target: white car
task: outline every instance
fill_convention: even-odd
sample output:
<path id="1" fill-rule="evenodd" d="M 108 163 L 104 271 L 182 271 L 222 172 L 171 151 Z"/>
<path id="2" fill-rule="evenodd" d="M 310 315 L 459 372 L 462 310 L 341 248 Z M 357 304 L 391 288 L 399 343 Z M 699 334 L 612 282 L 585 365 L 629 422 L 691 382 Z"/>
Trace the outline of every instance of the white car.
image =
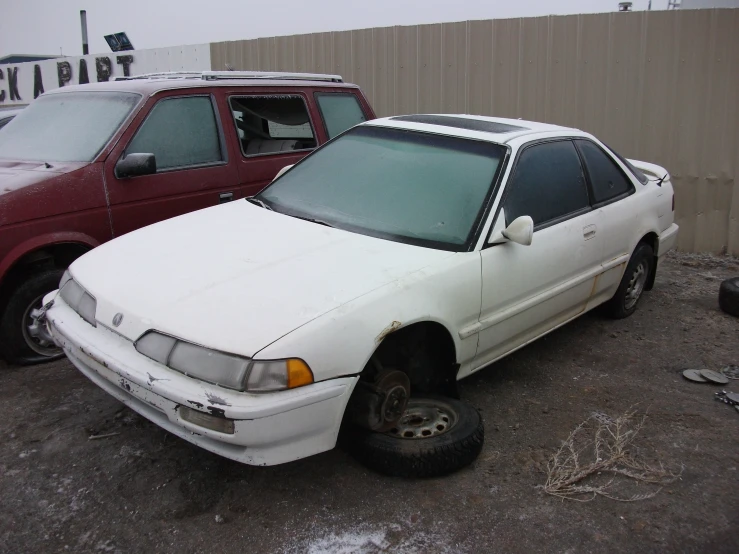
<path id="1" fill-rule="evenodd" d="M 167 430 L 210 451 L 247 464 L 272 465 L 291 461 L 334 448 L 341 426 L 348 446 L 362 461 L 379 470 L 399 475 L 438 475 L 470 463 L 480 451 L 484 431 L 477 411 L 455 398 L 456 382 L 603 303 L 616 318 L 631 315 L 644 291 L 652 287 L 658 262 L 676 243 L 673 190 L 666 170 L 653 164 L 625 160 L 593 136 L 579 130 L 526 121 L 462 115 L 414 115 L 373 120 L 354 127 L 283 173 L 257 196 L 164 221 L 104 244 L 73 262 L 57 293 L 46 296 L 49 331 L 79 370 L 114 397 Z"/>
<path id="2" fill-rule="evenodd" d="M 22 109 L 0 109 L 0 129 L 4 128 L 9 122 L 13 120 L 16 116 L 22 112 Z"/>

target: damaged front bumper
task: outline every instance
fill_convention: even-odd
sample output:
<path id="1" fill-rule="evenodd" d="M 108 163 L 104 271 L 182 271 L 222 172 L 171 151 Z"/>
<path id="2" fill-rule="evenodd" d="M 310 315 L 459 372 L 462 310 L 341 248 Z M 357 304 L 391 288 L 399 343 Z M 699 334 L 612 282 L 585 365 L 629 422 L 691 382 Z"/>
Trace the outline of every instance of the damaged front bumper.
<path id="1" fill-rule="evenodd" d="M 214 453 L 249 465 L 273 465 L 288 462 L 332 449 L 335 445 L 344 410 L 358 377 L 346 377 L 316 383 L 292 390 L 260 394 L 237 392 L 191 378 L 167 368 L 139 354 L 130 341 L 102 325 L 93 328 L 58 297 L 45 314 L 52 336 L 76 367 L 93 382 L 132 409 L 173 434 Z M 233 420 L 232 433 L 215 431 L 192 422 L 192 410 L 207 415 L 198 417 L 196 421 L 215 417 Z M 191 410 L 180 410 L 183 406 Z"/>

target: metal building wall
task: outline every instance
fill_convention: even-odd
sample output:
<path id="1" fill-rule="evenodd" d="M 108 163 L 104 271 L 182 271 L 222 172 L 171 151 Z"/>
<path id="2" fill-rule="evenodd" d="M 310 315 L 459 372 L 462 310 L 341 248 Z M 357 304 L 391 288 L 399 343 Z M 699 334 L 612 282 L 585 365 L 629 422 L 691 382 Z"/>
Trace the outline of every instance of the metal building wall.
<path id="1" fill-rule="evenodd" d="M 383 28 L 216 43 L 211 44 L 212 69 L 278 70 L 337 73 L 362 87 L 379 116 L 421 112 L 478 114 L 522 118 L 572 126 L 594 133 L 625 156 L 655 162 L 670 169 L 676 192 L 677 220 L 681 227 L 679 249 L 687 251 L 726 251 L 739 256 L 739 58 L 739 9 L 614 13 L 480 21 Z"/>

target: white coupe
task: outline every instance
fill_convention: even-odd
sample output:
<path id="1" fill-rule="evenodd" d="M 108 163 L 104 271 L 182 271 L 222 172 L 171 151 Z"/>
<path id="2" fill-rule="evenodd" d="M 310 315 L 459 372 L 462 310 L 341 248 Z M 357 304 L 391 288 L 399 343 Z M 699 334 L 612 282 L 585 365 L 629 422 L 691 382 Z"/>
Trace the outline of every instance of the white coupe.
<path id="1" fill-rule="evenodd" d="M 414 115 L 377 119 L 354 127 L 285 171 L 257 196 L 185 215 L 127 234 L 75 260 L 56 292 L 47 297 L 47 326 L 55 341 L 85 376 L 135 411 L 178 436 L 215 453 L 248 464 L 269 465 L 287 462 L 332 449 L 340 433 L 350 451 L 371 467 L 391 474 L 425 476 L 447 473 L 473 461 L 482 448 L 483 426 L 478 412 L 456 398 L 456 382 L 599 305 L 618 318 L 632 314 L 643 292 L 652 288 L 658 263 L 676 243 L 673 190 L 666 170 L 653 164 L 626 160 L 590 134 L 574 129 L 526 121 L 463 115 Z"/>

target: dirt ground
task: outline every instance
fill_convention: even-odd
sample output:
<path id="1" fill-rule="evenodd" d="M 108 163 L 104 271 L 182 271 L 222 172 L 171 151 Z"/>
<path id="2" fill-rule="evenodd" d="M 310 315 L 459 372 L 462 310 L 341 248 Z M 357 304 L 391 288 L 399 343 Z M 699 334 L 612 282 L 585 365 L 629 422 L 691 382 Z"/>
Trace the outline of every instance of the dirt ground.
<path id="1" fill-rule="evenodd" d="M 680 374 L 683 369 L 739 364 L 739 320 L 718 311 L 717 290 L 721 279 L 739 274 L 739 259 L 684 254 L 672 256 L 662 268 L 655 289 L 644 297 L 634 317 L 614 322 L 596 314 L 587 315 L 460 383 L 462 397 L 480 409 L 487 429 L 483 453 L 472 466 L 453 475 L 430 480 L 408 480 L 384 477 L 367 470 L 339 449 L 287 465 L 265 468 L 244 466 L 213 455 L 171 435 L 127 409 L 83 377 L 67 360 L 31 368 L 0 366 L 0 549 L 4 552 L 263 552 L 336 554 L 394 552 L 739 552 L 739 412 L 712 398 L 721 387 L 687 382 Z M 601 497 L 582 503 L 546 496 L 539 486 L 546 481 L 546 461 L 576 425 L 596 412 L 616 417 L 634 406 L 649 413 L 635 452 L 683 475 L 647 501 L 619 502 Z M 739 380 L 723 388 L 739 393 Z M 89 435 L 111 434 L 107 439 L 89 440 Z M 653 491 L 650 485 L 640 485 L 636 491 Z"/>

